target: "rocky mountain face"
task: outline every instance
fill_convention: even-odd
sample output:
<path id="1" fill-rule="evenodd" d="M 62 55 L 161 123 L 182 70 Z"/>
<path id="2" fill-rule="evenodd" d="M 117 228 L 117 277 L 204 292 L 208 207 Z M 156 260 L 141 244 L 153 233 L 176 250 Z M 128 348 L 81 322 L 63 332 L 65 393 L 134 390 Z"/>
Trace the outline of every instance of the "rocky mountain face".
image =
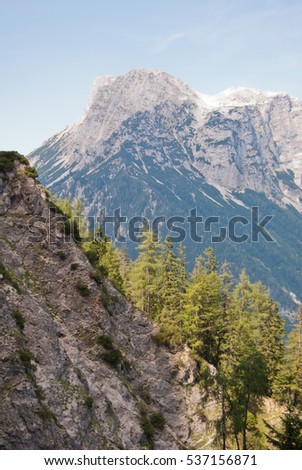
<path id="1" fill-rule="evenodd" d="M 144 448 L 169 449 L 209 445 L 214 433 L 214 425 L 206 424 L 205 415 L 215 413 L 215 404 L 206 403 L 202 388 L 198 381 L 198 372 L 195 362 L 190 359 L 188 352 L 173 354 L 158 344 L 154 336 L 157 331 L 156 326 L 141 313 L 132 307 L 118 291 L 105 279 L 97 279 L 90 264 L 82 252 L 72 240 L 66 241 L 62 232 L 63 218 L 50 211 L 46 193 L 41 185 L 25 175 L 23 164 L 15 163 L 15 168 L 5 175 L 0 173 L 0 247 L 1 395 L 0 449 L 135 449 Z"/>
<path id="2" fill-rule="evenodd" d="M 250 207 L 258 206 L 262 216 L 273 215 L 270 227 L 274 243 L 269 243 L 261 237 L 259 243 L 232 243 L 229 238 L 215 246 L 220 261 L 228 260 L 235 275 L 245 267 L 253 280 L 260 279 L 267 283 L 284 308 L 293 310 L 302 299 L 302 279 L 298 260 L 301 256 L 302 164 L 302 103 L 284 93 L 272 93 L 242 88 L 229 89 L 215 96 L 206 96 L 192 90 L 182 82 L 161 71 L 136 69 L 120 77 L 101 77 L 96 79 L 88 105 L 81 119 L 50 139 L 28 156 L 39 172 L 41 181 L 53 192 L 61 196 L 80 197 L 87 208 L 87 213 L 96 215 L 102 206 L 110 214 L 119 207 L 128 218 L 142 215 L 151 219 L 157 216 L 188 216 L 191 209 L 196 207 L 202 217 L 218 216 L 222 225 L 227 224 L 229 219 L 238 215 L 250 219 Z M 195 244 L 188 236 L 186 240 L 190 261 L 204 249 L 209 241 L 205 233 L 203 243 Z"/>

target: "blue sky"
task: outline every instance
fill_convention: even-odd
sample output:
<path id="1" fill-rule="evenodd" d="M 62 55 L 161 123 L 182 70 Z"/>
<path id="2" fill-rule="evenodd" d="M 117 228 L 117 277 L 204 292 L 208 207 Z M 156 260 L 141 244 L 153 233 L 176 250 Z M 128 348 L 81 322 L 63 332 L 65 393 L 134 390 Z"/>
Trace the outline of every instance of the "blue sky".
<path id="1" fill-rule="evenodd" d="M 193 88 L 203 93 L 214 94 L 228 87 L 238 85 L 276 91 L 282 90 L 302 99 L 302 0 L 180 0 L 0 0 L 0 149 L 15 149 L 26 154 L 42 143 L 46 139 L 80 117 L 87 101 L 94 78 L 99 75 L 116 75 L 124 73 L 134 67 L 154 67 L 162 69 L 184 80 Z"/>

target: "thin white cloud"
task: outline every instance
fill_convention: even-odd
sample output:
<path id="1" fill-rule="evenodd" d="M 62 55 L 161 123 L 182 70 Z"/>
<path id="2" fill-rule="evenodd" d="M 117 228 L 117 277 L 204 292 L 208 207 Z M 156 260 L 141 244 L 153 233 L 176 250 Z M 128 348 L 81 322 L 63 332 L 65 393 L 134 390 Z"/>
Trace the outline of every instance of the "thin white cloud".
<path id="1" fill-rule="evenodd" d="M 168 36 L 157 38 L 154 40 L 155 44 L 152 50 L 153 53 L 157 53 L 165 51 L 171 44 L 181 39 L 188 37 L 188 34 L 179 32 L 180 33 L 175 33 Z"/>

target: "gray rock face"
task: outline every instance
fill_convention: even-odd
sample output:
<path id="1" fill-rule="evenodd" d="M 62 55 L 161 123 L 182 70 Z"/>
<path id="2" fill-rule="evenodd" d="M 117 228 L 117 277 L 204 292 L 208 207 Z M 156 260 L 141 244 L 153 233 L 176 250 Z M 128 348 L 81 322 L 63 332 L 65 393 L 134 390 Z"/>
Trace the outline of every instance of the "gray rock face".
<path id="1" fill-rule="evenodd" d="M 284 93 L 274 93 L 237 87 L 229 89 L 215 96 L 203 95 L 192 90 L 181 81 L 161 71 L 145 69 L 135 69 L 120 77 L 100 77 L 96 79 L 88 105 L 82 117 L 63 131 L 51 138 L 29 156 L 32 162 L 37 168 L 44 184 L 61 194 L 70 194 L 81 197 L 92 212 L 96 212 L 98 204 L 105 206 L 106 180 L 101 176 L 105 174 L 113 180 L 124 169 L 132 180 L 144 178 L 148 184 L 146 191 L 150 188 L 146 173 L 165 183 L 165 174 L 172 170 L 183 175 L 183 185 L 186 177 L 196 181 L 195 188 L 196 193 L 204 180 L 225 195 L 225 191 L 243 191 L 247 189 L 262 193 L 280 205 L 291 204 L 301 212 L 302 188 L 302 137 L 301 133 L 302 119 L 302 102 Z M 87 184 L 86 175 L 93 177 L 93 188 Z"/>
<path id="2" fill-rule="evenodd" d="M 0 449 L 135 449 L 149 447 L 151 443 L 142 426 L 142 419 L 160 411 L 167 421 L 163 430 L 155 429 L 153 444 L 156 449 L 173 449 L 201 444 L 209 431 L 200 411 L 204 406 L 201 388 L 196 379 L 198 374 L 195 363 L 190 358 L 188 352 L 173 354 L 156 342 L 153 336 L 157 327 L 140 312 L 136 310 L 105 279 L 100 286 L 91 277 L 92 268 L 83 254 L 73 241 L 63 241 L 62 224 L 54 213 L 49 211 L 47 198 L 42 187 L 34 181 L 24 176 L 24 167 L 18 164 L 7 180 L 2 182 L 0 229 L 0 262 L 3 275 L 0 280 L 1 330 L 0 340 L 1 370 Z M 114 349 L 119 351 L 118 359 L 111 365 L 104 358 L 104 353 L 111 352 L 100 344 L 100 335 L 112 337 Z M 79 291 L 79 282 L 89 289 L 84 298 Z M 49 225 L 53 235 L 49 239 Z"/>

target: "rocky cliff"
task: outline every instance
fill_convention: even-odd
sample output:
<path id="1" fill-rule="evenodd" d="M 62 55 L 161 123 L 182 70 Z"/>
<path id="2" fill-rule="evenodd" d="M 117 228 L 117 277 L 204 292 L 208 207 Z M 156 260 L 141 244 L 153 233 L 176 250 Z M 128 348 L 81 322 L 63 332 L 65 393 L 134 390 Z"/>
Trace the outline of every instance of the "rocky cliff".
<path id="1" fill-rule="evenodd" d="M 156 325 L 129 304 L 121 294 L 114 289 L 106 279 L 100 280 L 94 274 L 91 266 L 74 241 L 64 242 L 61 217 L 50 211 L 47 194 L 41 185 L 25 174 L 26 166 L 15 161 L 13 170 L 0 173 L 0 269 L 1 372 L 0 449 L 136 449 L 141 448 L 172 449 L 206 445 L 212 430 L 206 423 L 202 388 L 198 383 L 198 373 L 195 362 L 191 360 L 187 352 L 173 354 L 154 340 Z"/>

